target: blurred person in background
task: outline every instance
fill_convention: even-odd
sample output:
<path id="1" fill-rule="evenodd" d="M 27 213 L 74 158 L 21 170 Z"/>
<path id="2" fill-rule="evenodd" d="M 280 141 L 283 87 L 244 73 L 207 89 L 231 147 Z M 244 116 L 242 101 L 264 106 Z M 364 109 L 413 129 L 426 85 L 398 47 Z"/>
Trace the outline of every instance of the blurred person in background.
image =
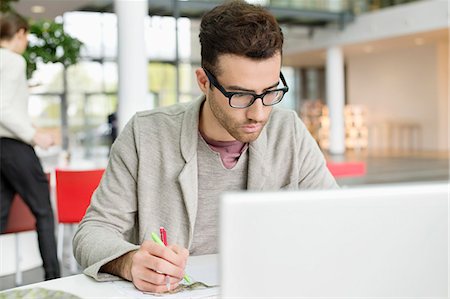
<path id="1" fill-rule="evenodd" d="M 59 263 L 57 258 L 53 211 L 51 206 L 48 181 L 33 147 L 35 144 L 45 150 L 55 143 L 51 135 L 40 132 L 32 125 L 28 110 L 28 100 L 29 96 L 26 75 L 26 62 L 22 55 L 27 48 L 28 26 L 27 21 L 18 14 L 11 12 L 0 13 L 0 171 L 0 196 L 1 232 L 5 231 L 9 212 L 14 195 L 18 193 L 29 207 L 36 219 L 36 226 L 40 251 L 43 262 L 46 280 L 60 277 Z"/>
<path id="2" fill-rule="evenodd" d="M 117 114 L 118 113 L 114 112 L 108 115 L 107 120 L 110 131 L 109 135 L 110 139 L 110 144 L 112 147 L 112 145 L 116 139 L 118 134 L 118 127 L 117 118 Z"/>

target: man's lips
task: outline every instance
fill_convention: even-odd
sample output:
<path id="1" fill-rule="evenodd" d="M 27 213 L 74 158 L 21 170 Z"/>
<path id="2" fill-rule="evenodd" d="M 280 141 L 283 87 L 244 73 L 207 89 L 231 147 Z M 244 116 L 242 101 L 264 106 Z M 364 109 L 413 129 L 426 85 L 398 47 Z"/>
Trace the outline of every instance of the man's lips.
<path id="1" fill-rule="evenodd" d="M 257 123 L 253 124 L 249 124 L 243 125 L 241 128 L 245 131 L 243 132 L 250 133 L 254 133 L 260 131 L 262 127 L 262 124 L 260 123 Z"/>

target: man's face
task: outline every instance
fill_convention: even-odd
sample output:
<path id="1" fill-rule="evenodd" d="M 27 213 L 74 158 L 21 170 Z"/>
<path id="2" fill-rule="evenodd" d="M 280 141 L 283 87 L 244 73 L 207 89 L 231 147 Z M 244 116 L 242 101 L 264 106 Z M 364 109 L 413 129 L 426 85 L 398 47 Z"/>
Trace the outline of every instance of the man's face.
<path id="1" fill-rule="evenodd" d="M 235 139 L 245 143 L 253 141 L 257 139 L 268 120 L 272 110 L 272 106 L 264 106 L 261 99 L 257 99 L 250 107 L 244 108 L 234 108 L 229 105 L 229 100 L 216 87 L 206 88 L 206 101 L 203 108 L 210 111 L 203 111 L 211 116 L 208 123 L 206 123 L 207 129 L 202 128 L 204 132 L 208 135 L 208 129 L 213 129 L 214 136 L 207 136 L 216 140 L 226 141 Z M 279 79 L 281 64 L 281 55 L 279 54 L 267 59 L 261 60 L 254 60 L 239 56 L 226 54 L 219 57 L 218 64 L 219 73 L 215 75 L 219 84 L 220 84 L 229 92 L 250 92 L 259 94 L 271 89 L 275 89 L 281 79 Z"/>

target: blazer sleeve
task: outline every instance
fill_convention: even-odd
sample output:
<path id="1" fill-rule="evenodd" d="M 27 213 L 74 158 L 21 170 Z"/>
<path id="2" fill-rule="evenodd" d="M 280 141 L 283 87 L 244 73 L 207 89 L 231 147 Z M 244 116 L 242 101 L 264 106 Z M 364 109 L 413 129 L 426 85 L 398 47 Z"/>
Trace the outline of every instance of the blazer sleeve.
<path id="1" fill-rule="evenodd" d="M 98 188 L 93 194 L 90 205 L 78 228 L 73 240 L 73 248 L 76 259 L 84 269 L 84 273 L 100 281 L 114 280 L 119 278 L 106 273 L 99 273 L 100 268 L 108 262 L 117 258 L 132 250 L 138 249 L 136 225 L 137 201 L 137 188 L 136 184 L 138 168 L 139 140 L 137 119 L 135 115 L 126 126 L 112 147 L 109 162 Z"/>
<path id="2" fill-rule="evenodd" d="M 298 185 L 298 189 L 332 189 L 339 188 L 334 178 L 326 166 L 326 162 L 322 152 L 317 143 L 311 135 L 303 123 L 296 114 L 297 113 L 293 112 L 296 133 L 295 131 L 297 150 L 297 154 L 300 160 L 299 178 Z"/>

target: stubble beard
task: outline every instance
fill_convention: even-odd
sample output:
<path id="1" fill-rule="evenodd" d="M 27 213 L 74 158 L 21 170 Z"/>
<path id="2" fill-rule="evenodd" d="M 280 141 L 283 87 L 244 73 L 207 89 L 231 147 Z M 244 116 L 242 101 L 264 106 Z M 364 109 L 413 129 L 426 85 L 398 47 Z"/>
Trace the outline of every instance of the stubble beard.
<path id="1" fill-rule="evenodd" d="M 267 122 L 259 122 L 248 120 L 244 123 L 238 123 L 223 112 L 219 105 L 216 104 L 216 99 L 211 95 L 208 100 L 210 109 L 215 117 L 223 128 L 234 138 L 239 141 L 244 143 L 248 143 L 256 140 L 259 136 L 266 123 Z M 248 124 L 256 124 L 256 123 L 260 124 L 262 128 L 258 131 L 253 133 L 246 133 L 240 130 L 241 126 Z M 238 109 L 237 107 L 232 109 Z"/>

